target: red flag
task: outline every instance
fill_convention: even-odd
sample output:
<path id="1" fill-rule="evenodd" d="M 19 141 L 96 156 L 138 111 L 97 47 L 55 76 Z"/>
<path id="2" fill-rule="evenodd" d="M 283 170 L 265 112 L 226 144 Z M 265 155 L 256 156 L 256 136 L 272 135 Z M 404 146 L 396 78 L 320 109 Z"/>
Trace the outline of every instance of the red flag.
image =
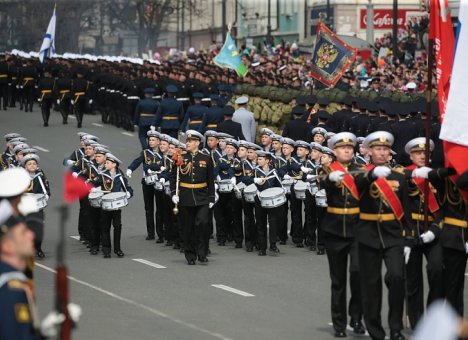
<path id="1" fill-rule="evenodd" d="M 429 38 L 434 40 L 434 44 L 436 52 L 435 58 L 436 60 L 436 70 L 438 86 L 439 107 L 441 122 L 444 118 L 446 105 L 450 88 L 450 78 L 452 70 L 453 59 L 455 44 L 455 40 L 449 8 L 448 4 L 448 0 L 430 0 L 430 34 Z"/>
<path id="2" fill-rule="evenodd" d="M 70 171 L 66 171 L 64 177 L 64 201 L 67 203 L 71 203 L 87 196 L 93 186 L 85 182 L 82 178 L 78 177 L 75 178 Z"/>

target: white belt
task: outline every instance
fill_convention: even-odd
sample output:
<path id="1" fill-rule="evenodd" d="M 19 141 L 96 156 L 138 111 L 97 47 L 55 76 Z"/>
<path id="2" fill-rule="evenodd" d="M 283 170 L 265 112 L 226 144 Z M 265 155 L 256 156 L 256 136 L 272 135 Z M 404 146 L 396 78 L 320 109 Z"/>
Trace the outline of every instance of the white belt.
<path id="1" fill-rule="evenodd" d="M 182 97 L 184 98 L 177 98 L 177 101 L 188 101 L 191 99 L 187 97 Z"/>

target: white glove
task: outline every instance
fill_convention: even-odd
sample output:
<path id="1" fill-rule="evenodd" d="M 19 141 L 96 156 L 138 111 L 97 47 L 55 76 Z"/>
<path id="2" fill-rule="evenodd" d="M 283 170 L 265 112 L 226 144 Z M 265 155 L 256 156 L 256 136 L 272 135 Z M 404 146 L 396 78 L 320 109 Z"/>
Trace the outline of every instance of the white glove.
<path id="1" fill-rule="evenodd" d="M 152 125 L 150 126 L 150 130 L 155 131 L 156 129 L 156 127 Z"/>
<path id="2" fill-rule="evenodd" d="M 37 201 L 34 197 L 27 195 L 22 195 L 20 201 L 18 205 L 18 209 L 20 213 L 24 216 L 34 213 L 39 211 L 39 209 Z"/>
<path id="3" fill-rule="evenodd" d="M 216 182 L 214 185 L 215 187 L 215 191 L 218 191 L 219 186 Z"/>
<path id="4" fill-rule="evenodd" d="M 94 187 L 90 189 L 90 192 L 97 192 L 98 190 L 98 189 Z"/>
<path id="5" fill-rule="evenodd" d="M 93 101 L 91 98 L 89 101 L 89 105 L 90 105 L 94 102 Z"/>
<path id="6" fill-rule="evenodd" d="M 75 101 L 74 103 L 74 100 L 71 100 L 71 104 L 74 105 Z"/>
<path id="7" fill-rule="evenodd" d="M 215 203 L 210 202 L 209 205 L 209 209 L 212 209 Z"/>
<path id="8" fill-rule="evenodd" d="M 131 198 L 131 193 L 130 192 L 126 192 L 126 196 L 128 200 L 129 199 Z"/>
<path id="9" fill-rule="evenodd" d="M 179 197 L 178 195 L 174 195 L 173 197 L 172 195 L 172 201 L 174 204 L 178 204 L 179 202 Z"/>
<path id="10" fill-rule="evenodd" d="M 391 172 L 391 169 L 385 166 L 376 166 L 373 172 L 376 177 L 385 178 L 389 176 Z"/>
<path id="11" fill-rule="evenodd" d="M 69 303 L 67 307 L 68 307 L 68 312 L 71 319 L 74 323 L 78 323 L 82 314 L 82 309 L 80 306 L 80 305 L 73 303 Z"/>
<path id="12" fill-rule="evenodd" d="M 37 101 L 40 102 L 43 100 L 40 98 L 38 98 Z"/>
<path id="13" fill-rule="evenodd" d="M 152 175 L 154 172 L 150 169 L 148 169 L 147 173 L 150 175 Z"/>
<path id="14" fill-rule="evenodd" d="M 336 183 L 342 181 L 344 177 L 345 173 L 345 172 L 338 170 L 336 171 L 334 171 L 329 174 L 329 180 L 332 182 Z"/>
<path id="15" fill-rule="evenodd" d="M 405 264 L 408 264 L 411 252 L 411 248 L 406 246 L 404 248 L 404 252 Z"/>
<path id="16" fill-rule="evenodd" d="M 427 179 L 428 177 L 429 172 L 433 170 L 432 169 L 428 167 L 422 166 L 424 167 L 417 168 L 413 171 L 412 176 L 414 178 L 422 178 Z"/>
<path id="17" fill-rule="evenodd" d="M 132 172 L 132 170 L 131 169 L 127 169 L 126 172 L 127 177 L 130 178 L 131 178 Z"/>
<path id="18" fill-rule="evenodd" d="M 468 255 L 468 242 L 466 242 L 465 245 L 465 250 Z"/>
<path id="19" fill-rule="evenodd" d="M 51 311 L 43 320 L 41 323 L 40 330 L 42 334 L 43 335 L 49 338 L 50 337 L 54 337 L 56 336 L 58 332 L 58 328 L 57 326 L 64 322 L 65 318 L 65 315 L 57 312 L 58 311 Z"/>
<path id="20" fill-rule="evenodd" d="M 234 177 L 233 176 L 230 180 L 233 186 L 237 185 L 236 184 L 236 178 Z"/>
<path id="21" fill-rule="evenodd" d="M 302 172 L 307 174 L 311 172 L 313 170 L 310 168 L 306 168 L 308 167 L 301 166 L 301 170 Z"/>
<path id="22" fill-rule="evenodd" d="M 163 166 L 161 167 L 160 168 L 160 172 L 162 172 L 166 170 L 167 169 Z"/>
<path id="23" fill-rule="evenodd" d="M 292 177 L 287 174 L 283 176 L 283 179 L 286 180 L 290 180 L 291 178 Z"/>
<path id="24" fill-rule="evenodd" d="M 306 177 L 307 181 L 312 181 L 316 179 L 316 175 L 310 174 L 309 173 Z"/>
<path id="25" fill-rule="evenodd" d="M 50 196 L 46 194 L 45 197 L 47 201 L 49 200 Z"/>
<path id="26" fill-rule="evenodd" d="M 216 181 L 219 182 L 221 181 L 221 177 L 218 175 L 217 174 Z"/>
<path id="27" fill-rule="evenodd" d="M 60 103 L 60 99 L 56 99 L 58 100 L 56 101 L 59 106 Z"/>
<path id="28" fill-rule="evenodd" d="M 264 180 L 261 178 L 254 178 L 254 183 L 257 184 L 261 184 Z"/>
<path id="29" fill-rule="evenodd" d="M 420 237 L 423 242 L 424 243 L 428 243 L 432 242 L 435 238 L 435 236 L 433 232 L 431 231 L 427 231 L 420 235 Z"/>
<path id="30" fill-rule="evenodd" d="M 72 175 L 75 179 L 76 178 L 80 175 L 78 173 L 74 172 L 73 171 Z"/>
<path id="31" fill-rule="evenodd" d="M 72 160 L 67 160 L 66 163 L 68 166 L 71 166 L 75 164 L 76 163 Z"/>
<path id="32" fill-rule="evenodd" d="M 166 182 L 165 178 L 160 178 L 159 181 L 160 183 L 164 184 Z"/>

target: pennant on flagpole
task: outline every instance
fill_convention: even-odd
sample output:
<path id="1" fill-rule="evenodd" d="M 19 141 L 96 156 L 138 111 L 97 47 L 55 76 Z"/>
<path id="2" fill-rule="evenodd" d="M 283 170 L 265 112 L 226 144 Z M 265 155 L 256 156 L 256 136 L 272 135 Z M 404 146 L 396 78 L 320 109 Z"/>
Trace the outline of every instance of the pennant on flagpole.
<path id="1" fill-rule="evenodd" d="M 248 73 L 248 69 L 242 62 L 241 57 L 237 49 L 237 47 L 229 32 L 228 31 L 225 42 L 221 50 L 218 55 L 214 59 L 214 63 L 219 66 L 223 68 L 227 68 L 235 70 L 239 77 L 244 77 Z"/>
<path id="2" fill-rule="evenodd" d="M 333 87 L 338 81 L 346 70 L 356 57 L 357 51 L 356 49 L 347 44 L 323 24 L 319 23 L 317 27 L 316 41 L 312 57 L 312 65 L 311 76 L 328 86 Z"/>
<path id="3" fill-rule="evenodd" d="M 54 6 L 54 9 L 53 14 L 49 22 L 47 30 L 42 44 L 39 53 L 39 59 L 41 63 L 43 63 L 45 58 L 50 57 L 55 54 L 55 39 L 56 17 L 56 10 Z"/>
<path id="4" fill-rule="evenodd" d="M 82 178 L 78 177 L 75 178 L 70 171 L 66 171 L 64 177 L 64 201 L 67 203 L 71 203 L 87 196 L 93 187 L 92 185 L 85 182 Z"/>

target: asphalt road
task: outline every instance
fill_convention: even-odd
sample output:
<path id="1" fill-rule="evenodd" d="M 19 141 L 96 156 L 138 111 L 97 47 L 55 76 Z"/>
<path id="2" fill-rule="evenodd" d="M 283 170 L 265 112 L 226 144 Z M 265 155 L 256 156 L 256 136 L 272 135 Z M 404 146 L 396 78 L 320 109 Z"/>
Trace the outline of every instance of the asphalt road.
<path id="1" fill-rule="evenodd" d="M 69 269 L 71 300 L 83 307 L 83 315 L 78 327 L 73 334 L 74 339 L 290 339 L 332 339 L 333 331 L 330 322 L 330 283 L 326 256 L 319 256 L 305 248 L 295 248 L 291 244 L 280 246 L 281 254 L 260 257 L 255 253 L 248 253 L 243 249 L 235 249 L 232 244 L 222 248 L 211 242 L 212 255 L 207 265 L 187 266 L 183 253 L 145 239 L 146 229 L 139 173 L 138 169 L 130 181 L 135 191 L 135 195 L 123 212 L 122 248 L 126 255 L 122 258 L 105 259 L 100 256 L 91 256 L 86 248 L 71 236 L 77 236 L 78 203 L 72 205 L 70 218 L 66 227 L 66 261 Z M 78 130 L 74 119 L 69 119 L 69 125 L 62 125 L 60 116 L 56 111 L 52 113 L 48 128 L 43 127 L 39 108 L 35 107 L 31 114 L 14 109 L 0 112 L 0 135 L 10 132 L 17 132 L 28 138 L 28 143 L 39 149 L 42 167 L 49 179 L 52 195 L 46 211 L 45 240 L 43 246 L 46 258 L 37 262 L 36 285 L 40 314 L 43 318 L 54 304 L 54 274 L 59 217 L 56 209 L 62 202 L 62 159 L 78 147 L 78 131 L 86 131 L 100 137 L 102 143 L 110 146 L 112 152 L 123 161 L 123 170 L 138 154 L 140 149 L 136 132 L 129 133 L 111 126 L 101 124 L 99 116 L 85 115 L 83 128 Z M 385 326 L 387 306 L 381 315 Z M 353 337 L 352 332 L 348 331 L 348 337 Z"/>

